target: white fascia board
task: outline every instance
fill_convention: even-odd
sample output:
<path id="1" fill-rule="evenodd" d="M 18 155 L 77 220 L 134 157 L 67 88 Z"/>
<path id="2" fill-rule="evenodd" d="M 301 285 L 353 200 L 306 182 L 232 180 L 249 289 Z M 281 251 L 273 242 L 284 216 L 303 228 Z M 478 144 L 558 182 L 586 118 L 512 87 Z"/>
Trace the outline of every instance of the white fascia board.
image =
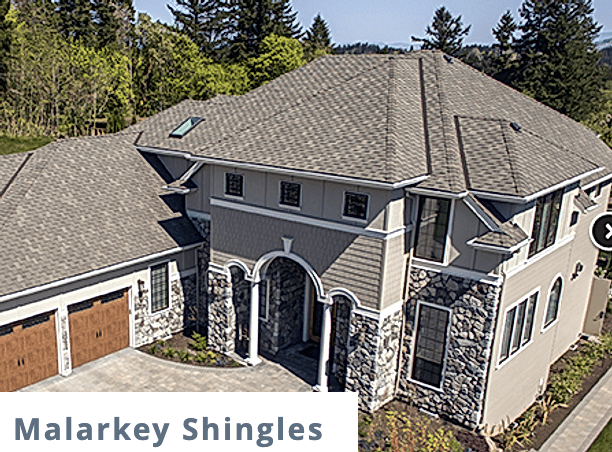
<path id="1" fill-rule="evenodd" d="M 415 187 L 416 188 L 411 188 L 407 190 L 409 194 L 414 194 L 441 198 L 452 199 L 461 199 L 466 197 L 470 193 L 467 191 L 459 193 L 454 193 L 431 189 Z"/>
<path id="2" fill-rule="evenodd" d="M 479 238 L 474 238 L 465 243 L 469 246 L 480 249 L 490 252 L 504 254 L 512 254 L 517 251 L 521 248 L 529 244 L 533 239 L 528 238 L 509 248 L 499 246 L 476 243 L 474 242 Z"/>
<path id="3" fill-rule="evenodd" d="M 207 157 L 195 156 L 189 153 L 159 149 L 142 146 L 137 146 L 137 150 L 164 155 L 170 155 L 184 158 L 190 161 L 201 162 L 204 164 L 214 164 L 257 171 L 263 171 L 271 173 L 281 174 L 317 180 L 323 180 L 348 184 L 364 187 L 391 190 L 402 188 L 420 183 L 429 178 L 429 175 L 423 175 L 410 179 L 394 183 L 355 178 L 300 170 L 296 170 L 272 166 L 226 160 Z"/>
<path id="4" fill-rule="evenodd" d="M 526 202 L 532 201 L 540 197 L 548 194 L 572 184 L 592 175 L 602 171 L 606 168 L 600 166 L 599 168 L 592 170 L 567 180 L 535 193 L 524 198 Z"/>
<path id="5" fill-rule="evenodd" d="M 191 166 L 179 179 L 183 182 L 187 182 L 203 165 L 204 167 L 204 162 L 198 161 Z"/>
<path id="6" fill-rule="evenodd" d="M 193 189 L 187 188 L 171 187 L 167 185 L 163 185 L 162 189 L 179 194 L 184 195 L 197 191 L 197 188 L 191 188 Z"/>
<path id="7" fill-rule="evenodd" d="M 609 181 L 612 177 L 612 173 L 610 173 L 603 177 L 581 187 L 584 190 L 588 189 L 601 183 Z"/>
<path id="8" fill-rule="evenodd" d="M 162 258 L 177 253 L 195 248 L 203 243 L 197 243 L 184 247 L 179 247 L 168 250 L 117 264 L 92 271 L 39 286 L 6 295 L 0 297 L 0 303 L 17 298 L 34 294 L 43 291 L 51 289 L 97 276 L 103 274 L 123 269 L 135 265 Z"/>
<path id="9" fill-rule="evenodd" d="M 487 212 L 486 212 L 476 203 L 469 197 L 464 197 L 463 201 L 472 211 L 485 225 L 490 231 L 497 232 L 501 232 L 501 230 L 496 222 L 491 218 Z"/>

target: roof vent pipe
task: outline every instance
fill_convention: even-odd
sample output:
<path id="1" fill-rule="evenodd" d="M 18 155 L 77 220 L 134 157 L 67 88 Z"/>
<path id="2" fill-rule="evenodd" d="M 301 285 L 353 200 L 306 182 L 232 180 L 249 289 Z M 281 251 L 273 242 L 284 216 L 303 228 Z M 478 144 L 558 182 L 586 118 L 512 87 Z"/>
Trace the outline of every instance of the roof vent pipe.
<path id="1" fill-rule="evenodd" d="M 521 127 L 518 123 L 514 122 L 511 122 L 510 125 L 513 130 L 517 132 L 519 132 L 521 131 Z"/>
<path id="2" fill-rule="evenodd" d="M 453 62 L 453 61 L 452 57 L 446 54 L 445 53 L 444 58 L 447 62 L 447 63 L 452 64 Z"/>

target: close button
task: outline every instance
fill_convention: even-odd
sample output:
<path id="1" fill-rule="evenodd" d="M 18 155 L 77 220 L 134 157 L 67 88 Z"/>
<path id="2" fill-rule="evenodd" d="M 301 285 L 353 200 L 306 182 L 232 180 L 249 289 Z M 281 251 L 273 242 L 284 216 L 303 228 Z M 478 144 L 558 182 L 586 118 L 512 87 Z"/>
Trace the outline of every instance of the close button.
<path id="1" fill-rule="evenodd" d="M 590 231 L 590 237 L 595 246 L 601 250 L 606 251 L 612 251 L 612 212 L 605 212 L 596 217 L 591 224 Z"/>

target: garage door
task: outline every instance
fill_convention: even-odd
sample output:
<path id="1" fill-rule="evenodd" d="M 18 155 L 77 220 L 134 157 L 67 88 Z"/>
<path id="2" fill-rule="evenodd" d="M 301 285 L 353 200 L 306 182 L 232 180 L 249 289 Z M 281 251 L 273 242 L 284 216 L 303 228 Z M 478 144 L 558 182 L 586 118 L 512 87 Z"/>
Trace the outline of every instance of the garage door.
<path id="1" fill-rule="evenodd" d="M 0 391 L 13 391 L 37 382 L 54 375 L 58 374 L 58 360 L 55 321 L 54 313 L 49 313 L 30 318 L 10 325 L 0 327 Z"/>
<path id="2" fill-rule="evenodd" d="M 122 290 L 91 300 L 69 306 L 69 323 L 72 364 L 73 368 L 120 350 L 129 346 L 129 315 L 128 290 Z"/>

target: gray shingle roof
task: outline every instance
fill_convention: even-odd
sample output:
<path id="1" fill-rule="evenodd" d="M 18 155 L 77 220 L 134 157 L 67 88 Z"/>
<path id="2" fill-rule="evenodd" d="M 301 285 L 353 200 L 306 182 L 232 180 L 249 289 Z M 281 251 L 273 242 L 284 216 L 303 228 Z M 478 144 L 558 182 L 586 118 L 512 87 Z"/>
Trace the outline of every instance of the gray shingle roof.
<path id="1" fill-rule="evenodd" d="M 133 146 L 136 134 L 119 136 L 93 137 L 57 141 L 34 152 L 0 200 L 0 295 L 5 295 L 167 250 L 200 242 L 202 238 L 188 220 L 168 206 L 160 188 L 164 182 Z M 0 168 L 14 167 L 16 158 L 9 156 L 0 156 Z"/>
<path id="2" fill-rule="evenodd" d="M 602 166 L 607 168 L 595 178 L 611 172 L 612 151 L 587 128 L 456 60 L 449 64 L 438 51 L 419 51 L 404 55 L 342 55 L 322 57 L 243 96 L 221 96 L 205 102 L 185 101 L 139 124 L 133 130 L 144 131 L 138 142 L 139 146 L 180 151 L 209 158 L 386 182 L 399 182 L 427 174 L 431 176 L 419 186 L 456 193 L 475 188 L 501 194 L 525 196 Z M 169 133 L 188 116 L 200 116 L 206 119 L 182 139 L 168 138 Z M 521 133 L 508 129 L 511 122 L 520 123 Z"/>

